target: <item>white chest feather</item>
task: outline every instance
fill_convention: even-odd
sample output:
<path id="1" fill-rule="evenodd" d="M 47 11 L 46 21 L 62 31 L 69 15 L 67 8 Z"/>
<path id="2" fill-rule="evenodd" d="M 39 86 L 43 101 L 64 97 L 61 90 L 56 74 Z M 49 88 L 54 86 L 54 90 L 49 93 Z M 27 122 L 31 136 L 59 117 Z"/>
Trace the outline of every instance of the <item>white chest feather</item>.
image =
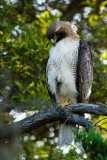
<path id="1" fill-rule="evenodd" d="M 72 101 L 72 103 L 76 103 L 77 102 L 76 97 L 76 84 L 75 86 L 76 78 L 76 68 L 78 53 L 79 39 L 74 41 L 75 40 L 69 39 L 71 38 L 67 38 L 60 41 L 55 45 L 57 46 L 52 46 L 49 53 L 49 57 L 47 66 L 46 70 L 47 82 L 49 86 L 50 91 L 54 94 L 57 100 L 57 102 L 62 104 L 63 103 L 67 100 Z"/>

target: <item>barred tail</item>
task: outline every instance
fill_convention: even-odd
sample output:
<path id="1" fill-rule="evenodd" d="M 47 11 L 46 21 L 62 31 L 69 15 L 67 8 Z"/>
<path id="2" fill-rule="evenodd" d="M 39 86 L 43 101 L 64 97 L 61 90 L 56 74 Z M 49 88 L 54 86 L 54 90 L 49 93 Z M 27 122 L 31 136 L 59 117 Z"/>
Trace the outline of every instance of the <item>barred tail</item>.
<path id="1" fill-rule="evenodd" d="M 73 132 L 74 126 L 72 126 L 68 124 L 61 124 L 60 126 L 58 139 L 59 143 L 58 141 L 59 145 L 59 146 L 63 146 L 66 145 L 71 144 L 71 143 L 74 139 L 74 133 Z"/>

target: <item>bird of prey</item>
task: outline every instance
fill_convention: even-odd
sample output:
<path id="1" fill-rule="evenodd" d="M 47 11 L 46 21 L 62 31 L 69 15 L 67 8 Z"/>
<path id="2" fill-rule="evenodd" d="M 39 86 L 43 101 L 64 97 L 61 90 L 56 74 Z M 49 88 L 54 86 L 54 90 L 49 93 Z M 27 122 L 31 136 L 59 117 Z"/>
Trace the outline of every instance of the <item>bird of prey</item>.
<path id="1" fill-rule="evenodd" d="M 93 68 L 92 55 L 88 46 L 85 40 L 80 39 L 74 28 L 72 26 L 70 22 L 64 21 L 57 21 L 52 23 L 51 23 L 48 28 L 46 34 L 49 40 L 53 39 L 56 40 L 52 42 L 52 45 L 50 49 L 48 62 L 46 68 L 46 79 L 47 87 L 52 103 L 54 107 L 59 106 L 64 106 L 70 104 L 83 103 L 87 103 L 91 92 L 91 88 L 93 76 Z M 60 145 L 70 144 L 74 138 L 73 131 L 72 133 L 73 125 L 66 123 L 64 124 L 61 124 L 59 131 L 59 136 L 58 140 Z"/>

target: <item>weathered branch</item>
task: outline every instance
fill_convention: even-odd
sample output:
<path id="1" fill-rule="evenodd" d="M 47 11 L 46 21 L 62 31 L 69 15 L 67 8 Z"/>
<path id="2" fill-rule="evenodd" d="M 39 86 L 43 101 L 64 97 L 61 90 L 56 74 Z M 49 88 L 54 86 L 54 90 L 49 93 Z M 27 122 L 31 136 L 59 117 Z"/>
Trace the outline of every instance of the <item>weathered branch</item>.
<path id="1" fill-rule="evenodd" d="M 100 115 L 107 116 L 107 106 L 104 106 L 100 104 L 89 104 L 79 103 L 81 104 L 78 103 L 77 105 L 73 105 L 67 106 L 67 107 L 71 108 L 72 112 L 74 112 L 78 114 L 83 113 L 87 113 Z"/>
<path id="2" fill-rule="evenodd" d="M 91 127 L 93 127 L 93 123 L 91 121 L 87 120 L 83 117 L 77 114 L 83 113 L 87 113 L 101 115 L 107 116 L 107 107 L 101 106 L 103 105 L 91 104 L 81 104 L 83 103 L 75 105 L 70 105 L 63 108 L 61 107 L 57 108 L 53 108 L 49 109 L 45 108 L 45 107 L 40 110 L 39 112 L 32 115 L 26 118 L 8 126 L 8 127 L 3 130 L 3 126 L 1 129 L 0 127 L 0 139 L 4 138 L 8 138 L 17 133 L 23 134 L 21 133 L 27 133 L 44 125 L 48 123 L 50 123 L 56 121 L 61 121 L 66 122 L 66 121 L 72 124 L 73 123 L 77 124 L 86 128 L 87 129 Z"/>

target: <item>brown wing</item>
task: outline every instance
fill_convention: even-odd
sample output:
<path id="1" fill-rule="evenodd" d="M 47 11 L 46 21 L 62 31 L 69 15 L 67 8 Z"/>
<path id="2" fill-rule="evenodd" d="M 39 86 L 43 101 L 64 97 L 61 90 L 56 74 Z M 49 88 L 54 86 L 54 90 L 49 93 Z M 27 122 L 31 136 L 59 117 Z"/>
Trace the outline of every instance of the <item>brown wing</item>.
<path id="1" fill-rule="evenodd" d="M 78 52 L 78 56 L 77 71 L 77 81 L 76 86 L 77 84 L 78 98 L 78 103 L 87 103 L 89 98 L 92 82 L 93 76 L 93 64 L 92 55 L 88 46 L 86 42 L 87 41 L 81 40 L 80 39 L 80 43 Z"/>

